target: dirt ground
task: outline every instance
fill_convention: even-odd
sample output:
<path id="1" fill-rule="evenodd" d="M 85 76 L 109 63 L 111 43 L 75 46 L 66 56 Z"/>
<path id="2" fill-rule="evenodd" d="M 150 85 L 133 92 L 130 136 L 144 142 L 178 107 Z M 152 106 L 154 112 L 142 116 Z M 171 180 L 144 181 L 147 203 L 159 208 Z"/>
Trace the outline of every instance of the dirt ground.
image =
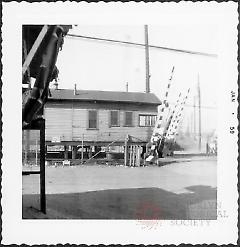
<path id="1" fill-rule="evenodd" d="M 131 167 L 92 164 L 67 167 L 46 167 L 47 214 L 45 215 L 39 212 L 39 175 L 31 175 L 23 176 L 23 218 L 80 219 L 216 219 L 217 212 L 216 208 L 217 190 L 217 162 L 216 157 L 195 157 L 181 158 L 175 159 L 167 158 L 163 160 L 163 166 Z"/>

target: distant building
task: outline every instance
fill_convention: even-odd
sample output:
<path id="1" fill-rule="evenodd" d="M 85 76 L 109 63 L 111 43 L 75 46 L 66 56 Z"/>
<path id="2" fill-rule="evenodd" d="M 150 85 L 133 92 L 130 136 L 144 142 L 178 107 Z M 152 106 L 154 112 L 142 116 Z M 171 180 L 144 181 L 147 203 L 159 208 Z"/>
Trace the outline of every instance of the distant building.
<path id="1" fill-rule="evenodd" d="M 52 90 L 44 109 L 44 114 L 46 121 L 46 143 L 50 150 L 53 145 L 61 146 L 66 151 L 65 159 L 67 156 L 67 151 L 72 149 L 72 158 L 76 158 L 77 150 L 83 145 L 88 148 L 95 147 L 95 151 L 101 147 L 105 147 L 111 143 L 116 146 L 123 146 L 126 136 L 130 134 L 130 142 L 144 146 L 150 139 L 155 123 L 159 105 L 161 104 L 160 100 L 152 93 L 127 92 L 105 91 L 75 90 L 65 89 L 58 89 Z"/>

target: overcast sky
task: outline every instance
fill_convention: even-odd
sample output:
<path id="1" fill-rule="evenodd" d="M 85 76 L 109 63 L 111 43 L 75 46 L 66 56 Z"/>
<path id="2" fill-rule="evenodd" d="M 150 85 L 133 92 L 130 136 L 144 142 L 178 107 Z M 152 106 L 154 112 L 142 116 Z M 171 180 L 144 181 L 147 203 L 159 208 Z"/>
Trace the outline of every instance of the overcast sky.
<path id="1" fill-rule="evenodd" d="M 73 88 L 76 82 L 78 89 L 126 91 L 126 82 L 130 91 L 135 92 L 145 92 L 145 52 L 144 47 L 137 47 L 130 45 L 115 44 L 101 41 L 95 41 L 79 38 L 75 38 L 67 36 L 64 40 L 63 50 L 59 54 L 57 65 L 60 71 L 59 76 L 59 88 Z M 171 91 L 170 89 L 169 100 L 172 104 L 177 101 L 177 96 L 181 91 L 184 95 L 190 86 L 191 90 L 187 104 L 193 105 L 193 98 L 196 94 L 197 77 L 199 73 L 201 89 L 201 95 L 202 105 L 208 107 L 217 107 L 216 97 L 212 94 L 217 91 L 218 75 L 218 59 L 216 58 L 185 54 L 152 48 L 150 48 L 150 90 L 162 100 L 171 73 L 172 67 L 175 66 Z M 149 44 L 153 45 L 218 54 L 218 32 L 217 25 L 204 25 L 174 26 L 157 26 L 149 25 Z M 133 42 L 144 43 L 144 26 L 120 26 L 114 25 L 96 26 L 76 25 L 69 33 L 96 37 L 113 39 Z M 202 114 L 203 130 L 209 131 L 216 127 L 216 109 L 210 108 L 202 108 Z M 192 124 L 191 120 L 193 113 L 193 108 L 189 106 L 185 108 L 185 114 L 184 123 L 185 127 Z M 208 124 L 204 123 L 208 120 Z"/>

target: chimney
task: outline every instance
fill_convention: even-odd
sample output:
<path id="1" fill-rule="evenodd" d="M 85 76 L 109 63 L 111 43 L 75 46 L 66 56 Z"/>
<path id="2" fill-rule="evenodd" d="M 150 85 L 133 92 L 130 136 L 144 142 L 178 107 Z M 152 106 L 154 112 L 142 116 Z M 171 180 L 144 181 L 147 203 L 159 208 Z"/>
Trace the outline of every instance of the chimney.
<path id="1" fill-rule="evenodd" d="M 74 84 L 74 95 L 77 95 L 77 86 L 78 85 Z"/>
<path id="2" fill-rule="evenodd" d="M 126 92 L 128 92 L 128 81 L 126 84 Z"/>
<path id="3" fill-rule="evenodd" d="M 56 80 L 55 83 L 52 85 L 54 85 L 54 89 L 57 90 L 58 90 L 58 84 Z"/>

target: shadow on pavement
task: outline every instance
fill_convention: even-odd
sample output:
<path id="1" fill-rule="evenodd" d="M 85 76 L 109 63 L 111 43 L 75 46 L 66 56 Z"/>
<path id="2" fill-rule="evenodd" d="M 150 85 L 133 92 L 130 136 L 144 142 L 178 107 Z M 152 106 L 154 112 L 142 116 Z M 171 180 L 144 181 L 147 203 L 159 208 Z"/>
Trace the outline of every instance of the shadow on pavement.
<path id="1" fill-rule="evenodd" d="M 177 219 L 181 220 L 190 219 L 216 219 L 217 215 L 217 207 L 216 203 L 217 195 L 217 189 L 209 186 L 198 185 L 185 188 L 190 192 L 188 193 L 177 194 L 158 188 L 137 188 L 104 190 L 80 193 L 56 194 L 47 194 L 47 216 L 42 215 L 37 209 L 39 208 L 39 195 L 23 195 L 23 218 L 49 218 L 53 219 L 57 218 L 68 219 L 150 219 Z"/>

